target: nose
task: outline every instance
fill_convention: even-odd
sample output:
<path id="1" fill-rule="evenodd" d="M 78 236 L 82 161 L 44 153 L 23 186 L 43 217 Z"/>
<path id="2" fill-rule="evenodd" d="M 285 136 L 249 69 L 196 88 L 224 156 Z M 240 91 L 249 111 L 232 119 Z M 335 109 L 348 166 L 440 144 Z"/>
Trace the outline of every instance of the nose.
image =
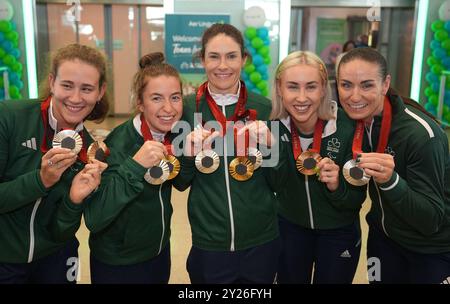
<path id="1" fill-rule="evenodd" d="M 226 69 L 228 67 L 226 62 L 226 58 L 225 57 L 221 57 L 220 60 L 219 65 L 219 69 Z"/>
<path id="2" fill-rule="evenodd" d="M 74 89 L 74 90 L 71 96 L 70 97 L 70 101 L 74 102 L 78 102 L 81 101 L 81 93 L 79 89 Z"/>
<path id="3" fill-rule="evenodd" d="M 300 88 L 299 93 L 297 97 L 297 100 L 301 102 L 302 102 L 306 101 L 307 97 L 306 99 L 306 90 L 304 88 Z"/>
<path id="4" fill-rule="evenodd" d="M 163 104 L 162 106 L 162 110 L 166 112 L 167 113 L 171 113 L 173 110 L 174 109 L 170 100 L 166 99 Z"/>
<path id="5" fill-rule="evenodd" d="M 355 103 L 360 101 L 361 97 L 360 90 L 358 87 L 354 87 L 352 91 L 351 92 L 350 101 L 355 102 Z"/>

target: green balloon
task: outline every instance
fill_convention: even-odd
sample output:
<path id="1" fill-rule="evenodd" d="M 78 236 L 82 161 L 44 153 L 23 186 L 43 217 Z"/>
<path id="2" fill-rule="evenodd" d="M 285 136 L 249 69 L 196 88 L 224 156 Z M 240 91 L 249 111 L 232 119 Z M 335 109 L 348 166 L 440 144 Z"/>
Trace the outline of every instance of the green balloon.
<path id="1" fill-rule="evenodd" d="M 258 72 L 255 72 L 251 73 L 249 77 L 250 81 L 256 85 L 262 78 L 261 74 Z"/>
<path id="2" fill-rule="evenodd" d="M 449 122 L 450 124 L 450 113 L 448 113 L 448 114 L 444 116 L 444 117 L 448 124 Z"/>
<path id="3" fill-rule="evenodd" d="M 434 35 L 434 38 L 439 41 L 443 41 L 448 38 L 448 34 L 446 30 L 442 29 L 437 31 L 436 31 Z"/>
<path id="4" fill-rule="evenodd" d="M 10 31 L 11 31 L 12 27 L 10 22 L 5 20 L 1 20 L 0 23 L 0 32 L 6 33 Z"/>
<path id="5" fill-rule="evenodd" d="M 443 67 L 441 65 L 437 64 L 436 64 L 432 66 L 431 69 L 432 72 L 437 75 L 440 75 L 443 69 Z"/>
<path id="6" fill-rule="evenodd" d="M 450 109 L 447 105 L 443 105 L 443 115 L 444 117 L 450 114 Z"/>
<path id="7" fill-rule="evenodd" d="M 244 69 L 245 73 L 249 75 L 256 70 L 256 67 L 252 64 L 250 64 L 244 67 Z"/>
<path id="8" fill-rule="evenodd" d="M 431 27 L 432 31 L 436 32 L 437 31 L 444 28 L 445 23 L 444 22 L 440 20 L 438 20 L 434 21 L 431 25 Z"/>
<path id="9" fill-rule="evenodd" d="M 269 94 L 268 89 L 269 88 L 266 88 L 262 90 L 261 93 L 263 96 L 268 96 L 268 92 Z"/>
<path id="10" fill-rule="evenodd" d="M 264 80 L 260 80 L 262 81 L 259 81 L 256 85 L 257 88 L 262 91 L 267 88 L 267 82 Z"/>
<path id="11" fill-rule="evenodd" d="M 427 59 L 427 65 L 431 67 L 433 65 L 439 63 L 439 60 L 437 58 L 433 56 L 429 56 Z"/>
<path id="12" fill-rule="evenodd" d="M 268 56 L 263 58 L 265 64 L 269 65 L 271 62 L 271 58 Z"/>
<path id="13" fill-rule="evenodd" d="M 13 65 L 12 68 L 13 71 L 19 73 L 20 75 L 23 69 L 22 65 L 21 63 L 16 61 Z"/>
<path id="14" fill-rule="evenodd" d="M 13 42 L 18 40 L 19 36 L 17 32 L 15 31 L 10 31 L 5 34 L 5 38 Z"/>
<path id="15" fill-rule="evenodd" d="M 18 40 L 14 40 L 16 41 L 12 41 L 12 44 L 14 48 L 18 48 Z"/>
<path id="16" fill-rule="evenodd" d="M 9 88 L 9 93 L 12 98 L 18 98 L 18 96 L 20 93 L 20 91 L 17 86 L 13 85 L 12 84 Z"/>
<path id="17" fill-rule="evenodd" d="M 438 96 L 435 94 L 434 94 L 429 97 L 429 101 L 433 106 L 437 106 L 438 104 Z"/>
<path id="18" fill-rule="evenodd" d="M 3 88 L 4 84 L 3 79 L 3 77 L 0 77 L 0 88 Z"/>
<path id="19" fill-rule="evenodd" d="M 248 27 L 245 31 L 245 36 L 250 40 L 251 40 L 257 36 L 257 32 L 256 28 L 252 27 Z"/>
<path id="20" fill-rule="evenodd" d="M 0 48 L 0 59 L 4 57 L 6 54 L 6 53 L 3 48 Z"/>
<path id="21" fill-rule="evenodd" d="M 261 38 L 257 37 L 256 37 L 251 40 L 251 46 L 252 44 L 253 48 L 258 49 L 264 45 L 264 42 Z"/>
<path id="22" fill-rule="evenodd" d="M 8 54 L 3 57 L 3 61 L 8 67 L 12 67 L 16 62 L 16 60 L 12 55 Z"/>
<path id="23" fill-rule="evenodd" d="M 270 52 L 270 48 L 269 47 L 264 45 L 265 46 L 263 46 L 258 49 L 258 53 L 262 56 L 264 57 L 268 56 Z"/>
<path id="24" fill-rule="evenodd" d="M 446 50 L 449 51 L 450 51 L 450 39 L 449 38 L 445 39 L 445 40 L 441 42 L 441 47 Z"/>
<path id="25" fill-rule="evenodd" d="M 434 93 L 431 87 L 429 85 L 424 91 L 426 97 L 429 97 Z"/>

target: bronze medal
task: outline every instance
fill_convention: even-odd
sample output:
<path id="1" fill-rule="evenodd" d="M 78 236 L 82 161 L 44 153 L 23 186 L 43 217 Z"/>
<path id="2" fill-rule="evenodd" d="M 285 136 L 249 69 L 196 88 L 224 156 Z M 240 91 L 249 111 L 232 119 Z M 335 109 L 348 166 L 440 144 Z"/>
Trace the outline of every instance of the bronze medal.
<path id="1" fill-rule="evenodd" d="M 203 173 L 208 174 L 212 173 L 218 169 L 220 163 L 220 159 L 216 152 L 212 150 L 204 150 L 197 154 L 195 158 L 195 165 L 198 170 Z"/>
<path id="2" fill-rule="evenodd" d="M 164 160 L 166 161 L 169 168 L 169 175 L 168 180 L 170 180 L 174 178 L 179 174 L 181 166 L 179 161 L 176 157 L 172 155 L 168 155 Z"/>
<path id="3" fill-rule="evenodd" d="M 249 154 L 248 158 L 252 163 L 254 167 L 254 170 L 257 170 L 261 165 L 263 161 L 262 153 L 257 149 L 255 148 L 249 148 L 248 154 Z"/>
<path id="4" fill-rule="evenodd" d="M 144 179 L 150 184 L 155 185 L 159 185 L 166 181 L 168 178 L 170 173 L 169 171 L 169 167 L 166 161 L 165 160 L 161 160 L 158 165 L 156 165 L 148 169 L 144 176 Z"/>
<path id="5" fill-rule="evenodd" d="M 361 186 L 365 185 L 369 182 L 371 177 L 365 173 L 365 171 L 361 168 L 357 167 L 356 162 L 353 158 L 344 164 L 343 169 L 343 175 L 347 182 L 355 186 Z"/>
<path id="6" fill-rule="evenodd" d="M 229 171 L 231 176 L 236 180 L 241 181 L 245 181 L 251 178 L 253 174 L 254 169 L 254 165 L 253 164 L 248 157 L 241 156 L 233 159 L 229 166 Z"/>
<path id="7" fill-rule="evenodd" d="M 71 150 L 74 154 L 78 154 L 81 150 L 83 145 L 83 142 L 81 136 L 76 131 L 72 130 L 62 130 L 55 135 L 53 139 L 52 146 L 55 147 L 66 148 Z"/>
<path id="8" fill-rule="evenodd" d="M 312 175 L 317 174 L 317 164 L 319 163 L 322 158 L 319 153 L 309 151 L 305 151 L 300 154 L 296 161 L 296 166 L 298 171 L 303 174 L 306 175 Z"/>
<path id="9" fill-rule="evenodd" d="M 88 147 L 87 152 L 88 162 L 92 162 L 93 159 L 95 159 L 102 162 L 105 162 L 110 153 L 109 149 L 103 141 L 95 141 Z"/>

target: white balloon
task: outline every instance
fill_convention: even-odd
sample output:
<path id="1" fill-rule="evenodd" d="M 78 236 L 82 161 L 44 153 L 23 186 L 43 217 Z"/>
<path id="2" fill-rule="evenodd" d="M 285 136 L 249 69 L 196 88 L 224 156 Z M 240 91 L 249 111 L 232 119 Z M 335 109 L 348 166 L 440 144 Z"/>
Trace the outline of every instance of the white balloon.
<path id="1" fill-rule="evenodd" d="M 4 20 L 9 21 L 12 19 L 14 11 L 12 6 L 10 2 L 6 0 L 0 0 L 0 20 Z"/>
<path id="2" fill-rule="evenodd" d="M 266 20 L 265 12 L 264 11 L 261 7 L 257 6 L 253 6 L 249 8 L 244 12 L 244 24 L 248 27 L 254 27 L 256 28 L 263 27 Z"/>
<path id="3" fill-rule="evenodd" d="M 447 0 L 441 5 L 438 12 L 439 16 L 439 17 L 442 21 L 446 21 L 450 20 L 450 0 Z"/>

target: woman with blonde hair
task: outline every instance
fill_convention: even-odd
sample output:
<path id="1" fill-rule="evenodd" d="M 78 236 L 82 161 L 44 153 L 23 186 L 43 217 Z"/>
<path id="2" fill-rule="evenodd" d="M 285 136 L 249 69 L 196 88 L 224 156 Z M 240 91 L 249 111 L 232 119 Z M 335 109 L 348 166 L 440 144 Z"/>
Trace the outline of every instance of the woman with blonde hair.
<path id="1" fill-rule="evenodd" d="M 286 182 L 284 189 L 277 193 L 279 204 L 279 226 L 282 245 L 277 278 L 278 283 L 351 283 L 359 260 L 360 242 L 359 210 L 365 198 L 365 189 L 347 184 L 339 173 L 340 169 L 352 156 L 352 138 L 347 135 L 354 133 L 354 123 L 336 105 L 330 98 L 330 90 L 326 67 L 320 58 L 311 52 L 297 51 L 288 55 L 277 67 L 273 87 L 271 119 L 280 121 L 279 141 L 287 164 L 287 171 L 283 177 Z"/>

